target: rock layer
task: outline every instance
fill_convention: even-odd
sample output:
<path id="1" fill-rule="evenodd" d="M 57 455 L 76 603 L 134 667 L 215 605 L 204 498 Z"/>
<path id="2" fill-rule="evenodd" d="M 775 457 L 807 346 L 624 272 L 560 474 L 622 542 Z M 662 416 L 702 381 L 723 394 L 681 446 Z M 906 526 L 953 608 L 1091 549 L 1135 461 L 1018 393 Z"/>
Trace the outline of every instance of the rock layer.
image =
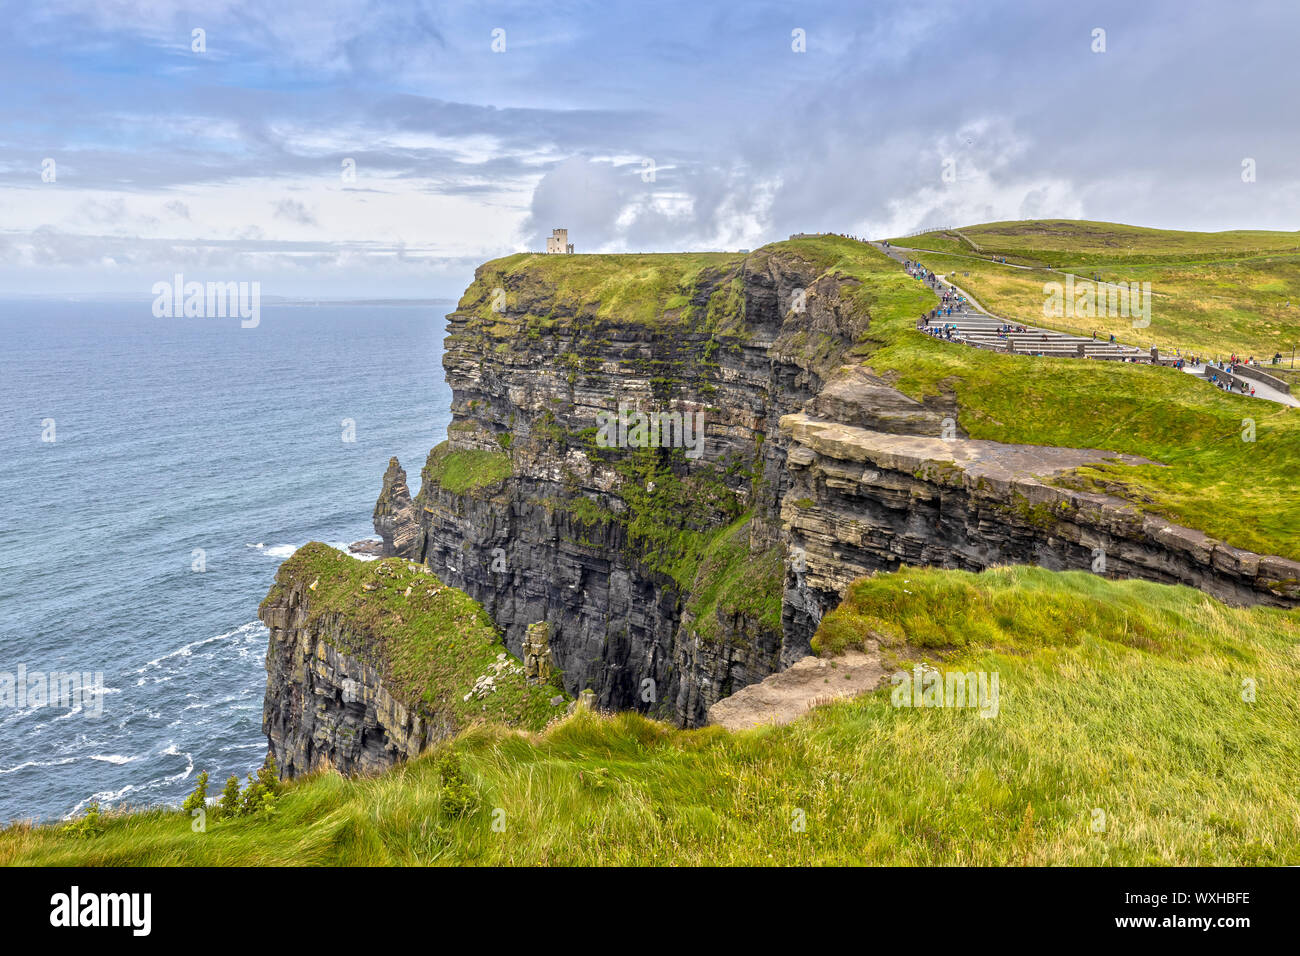
<path id="1" fill-rule="evenodd" d="M 1029 563 L 1055 570 L 1089 570 L 1109 576 L 1190 585 L 1231 604 L 1300 605 L 1300 563 L 1231 547 L 1200 532 L 1139 512 L 1132 504 L 1111 496 L 1056 487 L 1044 480 L 1085 464 L 1109 461 L 1143 465 L 1144 460 L 1103 451 L 886 434 L 795 414 L 782 419 L 782 429 L 792 440 L 788 461 L 792 485 L 784 500 L 783 518 L 793 556 L 787 576 L 787 604 L 794 609 L 793 627 L 813 630 L 822 614 L 837 605 L 850 580 L 875 571 L 929 565 L 977 571 L 998 564 Z"/>
<path id="2" fill-rule="evenodd" d="M 266 666 L 268 677 L 262 726 L 281 777 L 288 778 L 328 767 L 346 774 L 376 772 L 412 756 L 457 730 L 446 718 L 409 708 L 391 694 L 378 669 L 339 649 L 367 641 L 336 614 L 323 615 L 312 628 L 307 625 L 311 595 L 308 587 L 298 582 L 264 604 L 259 615 L 270 631 Z"/>
<path id="3" fill-rule="evenodd" d="M 789 643 L 779 626 L 717 607 L 704 627 L 688 613 L 692 589 L 631 540 L 629 525 L 641 494 L 625 468 L 631 449 L 593 455 L 590 436 L 599 414 L 624 404 L 646 410 L 669 409 L 704 414 L 705 451 L 698 459 L 659 457 L 691 491 L 684 531 L 707 535 L 748 514 L 749 545 L 754 561 L 781 547 L 780 502 L 787 481 L 780 418 L 816 396 L 870 320 L 841 297 L 848 285 L 819 275 L 815 266 L 793 255 L 756 254 L 698 277 L 689 302 L 662 323 L 635 323 L 600 314 L 599 301 L 568 309 L 554 302 L 554 290 L 526 286 L 485 266 L 449 321 L 444 366 L 453 396 L 449 444 L 453 450 L 491 452 L 509 446 L 512 477 L 469 492 L 453 492 L 426 479 L 411 504 L 401 468 L 391 463 L 374 515 L 388 553 L 424 560 L 444 579 L 480 601 L 503 630 L 510 650 L 520 654 L 528 624 L 544 619 L 550 626 L 549 648 L 571 694 L 590 687 L 602 709 L 633 708 L 691 725 L 702 722 L 709 704 L 809 653 L 806 634 Z M 908 428 L 937 427 L 942 414 L 879 385 L 893 400 L 871 403 L 873 424 L 896 418 Z M 507 306 L 485 322 L 483 304 L 500 282 Z M 715 305 L 738 288 L 734 321 L 717 321 Z M 527 334 L 529 319 L 542 314 L 560 319 L 539 336 Z M 770 587 L 780 589 L 779 570 Z"/>

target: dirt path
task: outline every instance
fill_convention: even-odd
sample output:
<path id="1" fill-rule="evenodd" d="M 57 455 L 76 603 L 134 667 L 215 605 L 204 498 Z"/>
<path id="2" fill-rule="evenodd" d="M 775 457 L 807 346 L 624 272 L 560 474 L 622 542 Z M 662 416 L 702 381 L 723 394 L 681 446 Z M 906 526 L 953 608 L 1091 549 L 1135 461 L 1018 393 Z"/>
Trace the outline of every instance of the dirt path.
<path id="1" fill-rule="evenodd" d="M 790 667 L 715 703 L 708 711 L 708 722 L 734 731 L 766 724 L 785 724 L 807 713 L 810 708 L 837 698 L 854 696 L 877 688 L 885 676 L 877 648 L 873 644 L 866 653 L 853 650 L 835 658 L 825 659 L 812 655 L 803 658 Z"/>

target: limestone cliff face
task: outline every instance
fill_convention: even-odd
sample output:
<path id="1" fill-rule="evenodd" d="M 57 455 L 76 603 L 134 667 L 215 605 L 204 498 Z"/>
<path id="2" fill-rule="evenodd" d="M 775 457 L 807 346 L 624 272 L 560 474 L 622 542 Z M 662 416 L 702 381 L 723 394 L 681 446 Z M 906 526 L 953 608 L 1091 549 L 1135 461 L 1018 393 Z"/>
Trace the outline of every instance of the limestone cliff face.
<path id="1" fill-rule="evenodd" d="M 311 594 L 303 581 L 285 588 L 263 606 L 259 615 L 270 631 L 266 668 L 268 675 L 262 726 L 281 777 L 288 778 L 328 767 L 346 774 L 379 772 L 453 734 L 456 729 L 446 717 L 408 707 L 391 694 L 378 669 L 363 661 L 379 648 L 348 653 L 342 649 L 369 641 L 350 627 L 342 615 L 330 614 L 307 626 Z"/>
<path id="2" fill-rule="evenodd" d="M 968 442 L 947 399 L 915 402 L 863 368 L 854 351 L 870 334 L 870 307 L 855 300 L 856 280 L 830 276 L 788 247 L 706 264 L 672 296 L 660 290 L 651 315 L 625 287 L 574 293 L 569 270 L 597 269 L 601 256 L 487 264 L 448 320 L 444 368 L 454 396 L 447 443 L 431 456 L 414 499 L 398 462 L 391 461 L 375 511 L 375 526 L 389 553 L 427 562 L 438 575 L 482 603 L 519 656 L 530 625 L 547 622 L 552 660 L 572 695 L 590 687 L 601 708 L 633 708 L 690 725 L 702 723 L 711 704 L 803 657 L 819 620 L 856 576 L 903 563 L 978 569 L 1010 561 L 1090 570 L 1103 552 L 1105 574 L 1191 584 L 1230 601 L 1295 605 L 1300 565 L 1235 550 L 1163 521 L 1142 518 L 1120 500 L 1054 488 L 1041 479 L 1110 453 Z M 595 447 L 597 416 L 620 405 L 704 414 L 704 454 Z M 728 561 L 710 555 L 727 536 Z M 771 614 L 754 595 L 771 597 Z"/>
<path id="3" fill-rule="evenodd" d="M 392 554 L 427 560 L 437 573 L 484 604 L 518 654 L 530 623 L 548 621 L 552 654 L 570 693 L 590 687 L 603 708 L 634 708 L 689 724 L 701 722 L 709 704 L 807 654 L 810 633 L 784 633 L 776 614 L 759 616 L 719 602 L 691 612 L 695 582 L 666 568 L 676 557 L 637 537 L 642 522 L 675 523 L 674 532 L 702 537 L 743 519 L 750 562 L 775 569 L 765 586 L 777 603 L 784 555 L 779 507 L 789 481 L 785 463 L 788 441 L 778 421 L 821 395 L 869 324 L 869 315 L 844 300 L 855 284 L 818 276 L 820 269 L 792 254 L 759 253 L 703 269 L 680 303 L 646 321 L 631 321 L 596 300 L 566 299 L 558 285 L 483 268 L 449 321 L 444 366 L 453 395 L 450 449 L 487 454 L 509 449 L 510 476 L 466 491 L 436 480 L 427 467 L 418 497 L 408 506 L 405 475 L 389 465 L 374 524 Z M 706 442 L 698 459 L 660 449 L 649 467 L 634 449 L 595 450 L 590 439 L 599 414 L 621 404 L 646 410 L 670 409 L 703 416 Z M 927 408 L 869 377 L 853 382 L 875 395 L 871 403 L 831 390 L 823 399 L 829 411 L 885 429 L 937 432 L 944 410 Z M 680 506 L 643 518 L 646 497 L 663 496 L 668 481 L 681 493 Z"/>
<path id="4" fill-rule="evenodd" d="M 796 415 L 783 419 L 781 428 L 792 440 L 788 463 L 793 484 L 784 499 L 783 518 L 793 555 L 787 578 L 795 627 L 810 627 L 839 602 L 850 580 L 875 571 L 929 565 L 977 571 L 998 564 L 1035 564 L 1054 570 L 1087 570 L 1109 576 L 1192 586 L 1230 604 L 1300 605 L 1300 563 L 1233 548 L 1198 531 L 1137 512 L 1132 505 L 1117 498 L 1050 485 L 1044 480 L 1083 465 L 1113 458 L 1136 465 L 1144 460 L 1099 451 L 887 434 Z"/>

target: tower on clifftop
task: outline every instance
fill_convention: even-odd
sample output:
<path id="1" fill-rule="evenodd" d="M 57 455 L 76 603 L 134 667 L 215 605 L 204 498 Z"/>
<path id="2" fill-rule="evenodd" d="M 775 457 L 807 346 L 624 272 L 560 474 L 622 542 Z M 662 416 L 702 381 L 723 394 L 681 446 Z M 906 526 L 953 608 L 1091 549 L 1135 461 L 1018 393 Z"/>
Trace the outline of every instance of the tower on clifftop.
<path id="1" fill-rule="evenodd" d="M 568 231 L 564 228 L 557 228 L 552 230 L 552 236 L 547 238 L 546 243 L 546 254 L 572 254 L 574 251 L 574 245 L 568 242 Z"/>

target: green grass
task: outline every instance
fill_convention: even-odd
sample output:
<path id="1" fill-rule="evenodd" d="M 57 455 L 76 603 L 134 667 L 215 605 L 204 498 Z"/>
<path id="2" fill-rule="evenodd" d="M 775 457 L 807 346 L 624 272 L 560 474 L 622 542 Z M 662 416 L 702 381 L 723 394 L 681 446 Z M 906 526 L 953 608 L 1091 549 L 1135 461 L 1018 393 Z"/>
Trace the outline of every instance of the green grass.
<path id="1" fill-rule="evenodd" d="M 1063 359 L 1043 360 L 984 351 L 939 341 L 914 330 L 916 315 L 934 304 L 934 296 L 890 259 L 859 242 L 832 238 L 798 242 L 816 245 L 820 269 L 859 281 L 855 300 L 872 318 L 856 353 L 858 359 L 915 399 L 950 397 L 956 403 L 958 424 L 973 438 L 1004 442 L 1106 449 L 1145 457 L 1160 464 L 1141 466 L 1103 465 L 1085 469 L 1064 483 L 1082 484 L 1125 497 L 1146 512 L 1161 515 L 1246 549 L 1300 559 L 1300 510 L 1294 506 L 1295 475 L 1300 474 L 1300 411 L 1259 400 L 1228 395 L 1175 370 L 1120 363 Z M 1256 442 L 1242 441 L 1244 418 L 1256 422 Z"/>
<path id="2" fill-rule="evenodd" d="M 437 486 L 455 494 L 466 494 L 481 488 L 493 487 L 511 475 L 511 460 L 507 450 L 493 451 L 474 449 L 453 449 L 448 442 L 444 441 L 432 449 L 422 473 L 422 490 L 427 485 Z"/>
<path id="3" fill-rule="evenodd" d="M 165 811 L 105 815 L 103 834 L 82 838 L 48 827 L 14 826 L 0 832 L 0 864 L 159 865 L 463 864 L 494 865 L 889 864 L 1300 865 L 1300 711 L 1294 689 L 1300 681 L 1300 617 L 1273 609 L 1232 609 L 1190 589 L 1017 567 L 981 573 L 907 569 L 852 585 L 844 609 L 866 620 L 883 616 L 916 631 L 922 646 L 898 645 L 899 653 L 926 656 L 940 667 L 999 674 L 998 716 L 985 719 L 972 709 L 894 708 L 888 690 L 819 708 L 792 724 L 732 734 L 716 728 L 686 732 L 630 714 L 607 717 L 582 712 L 538 734 L 479 726 L 453 744 L 470 792 L 467 813 L 447 802 L 434 753 L 373 778 L 345 780 L 328 773 L 294 782 L 279 799 L 276 820 L 233 819 L 192 834 L 188 815 Z M 1242 699 L 1248 681 L 1254 681 L 1256 701 Z"/>
<path id="4" fill-rule="evenodd" d="M 784 570 L 780 548 L 774 546 L 754 554 L 750 546 L 751 517 L 747 514 L 730 526 L 717 531 L 700 550 L 685 610 L 693 619 L 693 629 L 704 641 L 712 641 L 718 638 L 724 625 L 741 615 L 775 634 L 781 631 L 781 613 Z M 731 639 L 743 642 L 745 635 L 730 633 Z"/>
<path id="5" fill-rule="evenodd" d="M 1198 261 L 1213 258 L 1252 257 L 1264 254 L 1300 253 L 1300 232 L 1252 230 L 1201 232 L 1158 229 L 1115 223 L 1080 220 L 1031 220 L 996 222 L 963 227 L 956 233 L 934 233 L 892 240 L 897 245 L 934 250 L 1006 257 L 1009 261 L 1060 268 L 1085 267 L 1115 262 L 1144 263 Z"/>
<path id="6" fill-rule="evenodd" d="M 1212 233 L 1151 229 L 1112 223 L 1064 220 L 991 223 L 896 240 L 897 245 L 933 251 L 914 257 L 937 272 L 970 272 L 956 280 L 994 313 L 1025 322 L 1086 335 L 1094 331 L 1130 344 L 1225 357 L 1234 353 L 1268 361 L 1277 351 L 1287 355 L 1300 343 L 1300 232 L 1234 231 Z M 1062 275 L 1046 270 L 1048 266 L 1105 282 L 1150 282 L 1153 300 L 1150 326 L 1135 329 L 1130 318 L 1043 317 L 1044 283 L 1064 281 Z M 980 260 L 1002 256 L 1010 263 L 1035 267 L 1027 271 Z"/>
<path id="7" fill-rule="evenodd" d="M 477 328 L 496 338 L 510 338 L 520 334 L 539 334 L 580 317 L 613 320 L 622 325 L 663 326 L 704 318 L 715 327 L 735 320 L 739 309 L 738 285 L 728 282 L 711 289 L 704 305 L 694 305 L 701 283 L 733 271 L 746 258 L 738 253 L 697 253 L 554 255 L 523 253 L 490 261 L 477 269 L 474 281 L 458 303 L 458 311 L 476 317 Z M 497 289 L 504 290 L 504 301 L 499 300 Z"/>
<path id="8" fill-rule="evenodd" d="M 1174 350 L 1225 359 L 1233 353 L 1266 362 L 1278 351 L 1289 357 L 1292 348 L 1300 344 L 1300 256 L 1272 256 L 1162 265 L 1133 265 L 1117 262 L 1086 269 L 1081 278 L 1097 275 L 1102 283 L 1131 282 L 1150 283 L 1151 301 L 1150 325 L 1135 329 L 1132 317 L 1044 315 L 1045 284 L 1066 282 L 1063 274 L 1040 269 L 1026 270 L 945 254 L 918 253 L 913 256 L 935 272 L 948 275 L 994 314 L 1033 325 L 1087 336 L 1096 331 L 1103 340 L 1113 333 L 1118 341 L 1146 349 L 1151 343 L 1170 353 Z"/>
<path id="9" fill-rule="evenodd" d="M 448 586 L 416 564 L 396 557 L 372 562 L 361 561 L 315 541 L 301 548 L 281 566 L 262 607 L 279 602 L 288 588 L 317 586 L 304 591 L 308 607 L 305 626 L 322 637 L 338 631 L 338 649 L 380 669 L 390 693 L 408 706 L 421 706 L 427 713 L 447 716 L 457 728 L 484 721 L 535 729 L 541 728 L 558 712 L 548 701 L 562 691 L 551 685 L 528 685 L 512 656 L 500 668 L 499 656 L 507 651 L 485 609 L 462 591 Z M 495 674 L 496 690 L 481 698 L 465 696 L 482 674 Z M 338 628 L 322 626 L 337 621 Z"/>

